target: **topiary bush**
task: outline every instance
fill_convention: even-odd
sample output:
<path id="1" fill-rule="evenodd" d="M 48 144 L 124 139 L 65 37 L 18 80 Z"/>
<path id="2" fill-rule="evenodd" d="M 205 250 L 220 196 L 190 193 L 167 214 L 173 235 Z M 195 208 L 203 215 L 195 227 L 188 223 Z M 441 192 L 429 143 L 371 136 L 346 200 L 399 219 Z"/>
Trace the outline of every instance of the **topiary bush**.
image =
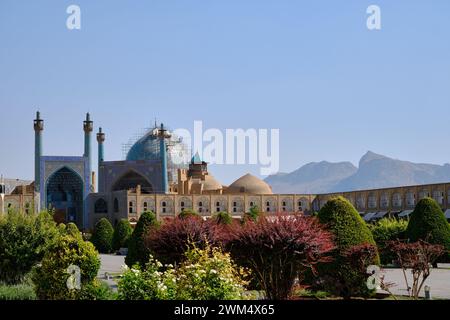
<path id="1" fill-rule="evenodd" d="M 405 232 L 408 224 L 408 220 L 400 220 L 393 218 L 384 218 L 373 224 L 369 224 L 368 226 L 372 233 L 374 239 L 377 245 L 380 255 L 380 259 L 382 264 L 386 265 L 391 263 L 396 258 L 394 253 L 391 252 L 389 244 L 392 241 L 398 240 L 402 240 L 406 238 Z"/>
<path id="2" fill-rule="evenodd" d="M 112 244 L 113 250 L 117 251 L 121 248 L 127 248 L 128 246 L 128 242 L 130 238 L 133 231 L 133 230 L 130 223 L 127 219 L 121 219 L 115 227 L 114 230 Z"/>
<path id="3" fill-rule="evenodd" d="M 357 268 L 353 267 L 352 261 L 348 259 L 347 252 L 353 247 L 366 244 L 376 246 L 376 244 L 370 231 L 365 223 L 357 211 L 348 200 L 342 197 L 330 199 L 319 212 L 318 217 L 320 222 L 326 226 L 326 228 L 334 234 L 334 241 L 336 245 L 333 255 L 334 261 L 330 263 L 322 264 L 318 267 L 319 274 L 319 278 L 326 290 L 343 297 L 348 298 L 352 296 L 368 296 L 374 292 L 368 289 L 366 283 L 368 275 L 364 272 L 360 272 L 361 268 Z M 378 252 L 371 261 L 367 261 L 367 265 L 378 265 L 380 262 Z"/>
<path id="4" fill-rule="evenodd" d="M 410 242 L 415 242 L 419 240 L 425 241 L 431 244 L 442 245 L 447 251 L 450 250 L 450 226 L 446 219 L 444 214 L 437 202 L 431 198 L 426 198 L 419 201 L 416 206 L 414 211 L 411 213 L 409 222 L 406 231 L 406 235 Z M 438 261 L 450 261 L 450 253 L 446 254 Z"/>
<path id="5" fill-rule="evenodd" d="M 141 215 L 129 240 L 128 245 L 128 251 L 127 255 L 125 259 L 125 263 L 130 267 L 135 266 L 133 265 L 138 264 L 142 267 L 144 267 L 149 260 L 150 254 L 150 250 L 145 246 L 144 239 L 155 230 L 159 228 L 159 223 L 157 220 L 156 215 L 152 212 L 148 211 L 141 214 Z"/>
<path id="6" fill-rule="evenodd" d="M 112 242 L 114 230 L 109 220 L 105 218 L 101 218 L 95 225 L 94 230 L 92 236 L 90 240 L 94 245 L 97 250 L 101 253 L 110 253 L 112 250 Z"/>
<path id="7" fill-rule="evenodd" d="M 65 300 L 80 299 L 84 293 L 85 288 L 93 284 L 100 267 L 100 261 L 96 250 L 92 243 L 84 241 L 80 238 L 67 235 L 60 238 L 57 242 L 53 244 L 45 254 L 40 265 L 33 269 L 31 278 L 35 286 L 35 290 L 36 294 L 39 299 L 54 300 Z M 69 266 L 75 266 L 79 268 L 80 272 L 80 288 L 72 287 L 68 286 L 70 273 Z M 75 274 L 73 279 L 77 279 Z"/>
<path id="8" fill-rule="evenodd" d="M 0 215 L 0 281 L 9 284 L 17 284 L 21 283 L 25 275 L 31 271 L 32 267 L 40 261 L 50 245 L 58 238 L 60 233 L 50 214 L 46 212 L 42 212 L 39 214 L 26 214 L 11 210 L 8 214 Z"/>

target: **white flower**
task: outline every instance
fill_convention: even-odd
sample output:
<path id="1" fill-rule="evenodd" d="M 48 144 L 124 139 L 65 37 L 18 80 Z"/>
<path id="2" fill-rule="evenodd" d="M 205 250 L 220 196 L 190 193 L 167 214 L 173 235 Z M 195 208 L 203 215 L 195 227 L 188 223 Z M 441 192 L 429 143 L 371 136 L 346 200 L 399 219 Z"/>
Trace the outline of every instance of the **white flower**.
<path id="1" fill-rule="evenodd" d="M 126 264 L 124 265 L 122 265 L 121 268 L 123 271 L 127 271 L 129 268 Z"/>
<path id="2" fill-rule="evenodd" d="M 215 269 L 211 269 L 210 272 L 210 273 L 215 274 L 217 274 L 217 271 Z"/>

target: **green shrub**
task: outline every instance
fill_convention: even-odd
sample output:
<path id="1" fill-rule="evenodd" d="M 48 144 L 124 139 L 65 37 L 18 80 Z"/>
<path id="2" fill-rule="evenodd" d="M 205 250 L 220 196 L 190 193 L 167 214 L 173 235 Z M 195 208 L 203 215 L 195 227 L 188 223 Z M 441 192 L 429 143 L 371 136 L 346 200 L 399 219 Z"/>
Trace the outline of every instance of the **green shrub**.
<path id="1" fill-rule="evenodd" d="M 353 267 L 353 262 L 348 259 L 346 253 L 354 247 L 366 244 L 375 246 L 376 244 L 370 231 L 359 214 L 349 201 L 342 197 L 330 199 L 319 212 L 318 217 L 320 222 L 326 225 L 327 229 L 334 234 L 334 240 L 337 247 L 333 255 L 334 261 L 330 263 L 319 265 L 319 276 L 325 285 L 327 290 L 337 295 L 345 297 L 356 296 L 367 296 L 372 293 L 367 287 L 366 282 L 368 275 L 358 270 L 364 269 L 360 267 L 357 268 Z M 378 253 L 372 261 L 367 261 L 368 265 L 380 263 Z"/>
<path id="2" fill-rule="evenodd" d="M 94 279 L 91 283 L 86 284 L 82 289 L 80 293 L 79 300 L 117 300 L 117 294 L 113 292 L 107 283 L 98 279 Z"/>
<path id="3" fill-rule="evenodd" d="M 231 225 L 233 220 L 232 216 L 227 212 L 219 212 L 214 215 L 213 215 L 212 219 L 213 219 L 215 223 L 223 225 Z"/>
<path id="4" fill-rule="evenodd" d="M 81 233 L 78 228 L 74 223 L 71 222 L 66 225 L 66 233 L 69 235 L 76 237 L 82 237 Z"/>
<path id="5" fill-rule="evenodd" d="M 249 212 L 246 212 L 244 215 L 244 222 L 248 220 L 253 221 L 257 221 L 258 219 L 262 214 L 262 213 L 259 208 L 259 207 L 255 205 L 250 208 Z"/>
<path id="6" fill-rule="evenodd" d="M 431 198 L 426 198 L 419 201 L 416 206 L 414 211 L 411 214 L 406 233 L 407 238 L 412 242 L 415 242 L 419 240 L 423 240 L 429 243 L 434 244 L 443 245 L 446 250 L 450 250 L 450 226 L 446 219 L 442 210 L 435 200 Z M 443 261 L 450 261 L 450 253 L 443 257 Z"/>
<path id="7" fill-rule="evenodd" d="M 112 242 L 114 230 L 109 220 L 105 218 L 101 218 L 95 225 L 93 234 L 90 241 L 94 244 L 95 248 L 101 253 L 110 253 L 112 250 Z"/>
<path id="8" fill-rule="evenodd" d="M 20 283 L 25 275 L 31 271 L 32 267 L 40 261 L 48 248 L 59 236 L 59 232 L 53 219 L 47 211 L 39 214 L 25 214 L 18 212 L 12 211 L 7 214 L 0 216 L 0 281 L 9 284 L 16 284 Z"/>
<path id="9" fill-rule="evenodd" d="M 36 296 L 32 285 L 28 284 L 22 284 L 10 285 L 0 284 L 0 300 L 35 300 Z"/>
<path id="10" fill-rule="evenodd" d="M 113 250 L 118 250 L 121 248 L 127 248 L 129 239 L 133 231 L 133 230 L 130 223 L 127 219 L 121 219 L 114 229 L 112 244 Z"/>
<path id="11" fill-rule="evenodd" d="M 391 251 L 389 248 L 389 242 L 392 241 L 405 239 L 405 233 L 408 223 L 406 220 L 399 220 L 392 218 L 384 218 L 373 224 L 368 224 L 369 228 L 378 247 L 382 264 L 389 264 L 395 259 L 395 255 Z"/>
<path id="12" fill-rule="evenodd" d="M 177 216 L 182 219 L 183 219 L 194 216 L 195 217 L 200 217 L 200 215 L 195 211 L 191 209 L 185 209 Z"/>
<path id="13" fill-rule="evenodd" d="M 224 253 L 220 248 L 213 248 L 208 245 L 203 249 L 192 247 L 186 252 L 186 259 L 176 272 L 178 280 L 177 287 L 177 300 L 235 300 L 242 299 L 247 283 L 244 279 L 248 275 L 243 269 L 237 267 L 228 253 Z"/>
<path id="14" fill-rule="evenodd" d="M 35 286 L 36 294 L 39 299 L 62 300 L 81 299 L 85 286 L 92 285 L 97 275 L 100 265 L 100 261 L 96 250 L 92 243 L 84 241 L 79 238 L 67 235 L 60 238 L 44 255 L 41 265 L 34 268 L 32 272 L 32 280 Z M 69 289 L 68 283 L 69 275 L 68 270 L 69 266 L 77 266 L 80 271 L 80 280 L 81 290 Z"/>
<path id="15" fill-rule="evenodd" d="M 192 248 L 186 252 L 186 260 L 177 268 L 167 264 L 163 270 L 163 265 L 158 261 L 151 258 L 144 271 L 138 264 L 124 272 L 118 284 L 119 299 L 128 300 L 227 300 L 243 299 L 245 282 L 243 279 L 245 272 L 235 266 L 230 256 L 219 249 L 208 246 L 204 249 Z"/>
<path id="16" fill-rule="evenodd" d="M 130 267 L 134 266 L 137 263 L 143 267 L 149 260 L 150 252 L 148 248 L 144 245 L 144 239 L 148 234 L 152 228 L 156 228 L 159 227 L 159 223 L 157 220 L 156 215 L 152 212 L 145 212 L 141 214 L 141 215 L 129 240 L 128 247 L 128 253 L 125 259 L 125 263 Z"/>

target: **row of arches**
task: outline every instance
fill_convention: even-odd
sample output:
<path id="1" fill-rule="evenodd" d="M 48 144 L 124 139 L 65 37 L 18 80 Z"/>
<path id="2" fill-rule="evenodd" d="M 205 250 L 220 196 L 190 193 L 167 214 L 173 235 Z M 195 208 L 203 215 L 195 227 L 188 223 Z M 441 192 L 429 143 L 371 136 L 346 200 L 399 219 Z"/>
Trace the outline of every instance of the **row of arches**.
<path id="1" fill-rule="evenodd" d="M 168 197 L 160 199 L 158 205 L 158 213 L 167 214 L 176 214 L 184 210 L 190 209 L 202 214 L 210 214 L 225 211 L 232 213 L 241 214 L 255 206 L 264 212 L 272 213 L 279 212 L 302 212 L 309 209 L 309 200 L 306 198 L 295 201 L 291 198 L 282 198 L 279 203 L 277 197 L 270 197 L 263 200 L 258 197 L 249 197 L 245 203 L 245 197 L 221 197 L 211 198 L 206 196 L 196 198 L 194 201 L 192 197 L 176 197 L 175 201 L 173 197 Z M 139 200 L 139 207 L 136 199 L 127 199 L 128 214 L 136 214 L 145 211 L 150 211 L 157 212 L 155 198 L 149 197 L 144 197 Z M 102 214 L 108 213 L 108 202 L 103 198 L 98 198 L 94 204 L 94 209 L 95 213 Z M 113 204 L 113 210 L 115 213 L 119 212 L 119 200 L 114 197 Z"/>
<path id="2" fill-rule="evenodd" d="M 431 197 L 440 205 L 444 205 L 445 197 L 446 196 L 444 191 L 439 189 L 431 191 L 427 189 L 424 189 L 417 192 L 413 190 L 409 190 L 404 192 L 377 192 L 361 193 L 354 196 L 353 195 L 345 196 L 358 210 L 366 210 L 383 209 L 387 210 L 391 208 L 397 209 L 401 209 L 404 207 L 413 208 L 422 198 Z M 322 199 L 320 202 L 320 208 L 324 206 L 328 199 Z M 450 203 L 450 188 L 447 192 L 447 202 Z"/>

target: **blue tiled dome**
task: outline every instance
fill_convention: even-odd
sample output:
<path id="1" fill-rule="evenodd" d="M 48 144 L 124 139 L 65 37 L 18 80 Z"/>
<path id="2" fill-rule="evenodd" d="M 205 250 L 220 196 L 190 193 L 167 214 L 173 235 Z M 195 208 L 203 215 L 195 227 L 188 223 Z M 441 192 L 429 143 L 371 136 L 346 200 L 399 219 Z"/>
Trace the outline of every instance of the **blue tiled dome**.
<path id="1" fill-rule="evenodd" d="M 127 155 L 126 160 L 130 160 L 134 161 L 139 160 L 156 160 L 160 159 L 159 146 L 160 142 L 158 138 L 150 133 L 148 133 L 138 140 L 129 150 Z"/>

